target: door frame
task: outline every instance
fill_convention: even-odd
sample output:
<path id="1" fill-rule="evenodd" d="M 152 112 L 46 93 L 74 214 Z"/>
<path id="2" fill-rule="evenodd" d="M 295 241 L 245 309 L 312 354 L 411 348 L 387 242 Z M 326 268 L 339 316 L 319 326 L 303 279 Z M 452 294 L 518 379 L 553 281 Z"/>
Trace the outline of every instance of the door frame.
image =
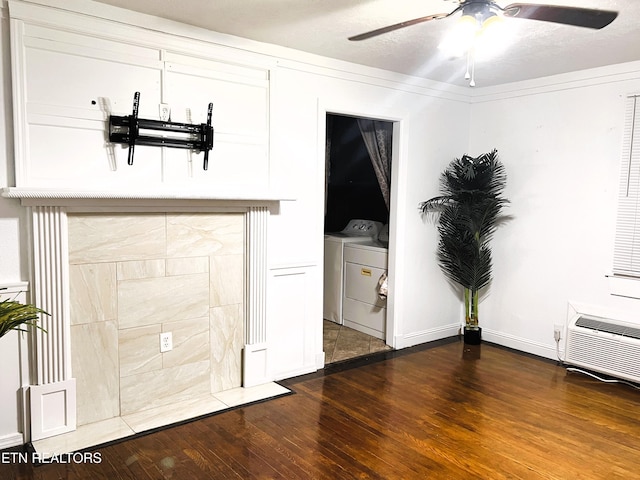
<path id="1" fill-rule="evenodd" d="M 403 231 L 407 210 L 406 201 L 398 192 L 406 191 L 405 187 L 407 183 L 408 127 L 408 114 L 403 111 L 392 111 L 388 109 L 375 107 L 371 108 L 354 108 L 321 99 L 318 99 L 318 135 L 317 139 L 318 151 L 318 189 L 321 208 L 318 209 L 318 223 L 320 232 L 324 232 L 325 159 L 326 115 L 333 114 L 387 121 L 393 124 L 391 181 L 389 221 L 388 284 L 386 331 L 385 336 L 385 342 L 393 348 L 397 348 L 399 334 L 402 330 L 402 324 L 403 298 L 401 294 L 405 269 L 403 256 L 399 254 L 399 233 Z"/>

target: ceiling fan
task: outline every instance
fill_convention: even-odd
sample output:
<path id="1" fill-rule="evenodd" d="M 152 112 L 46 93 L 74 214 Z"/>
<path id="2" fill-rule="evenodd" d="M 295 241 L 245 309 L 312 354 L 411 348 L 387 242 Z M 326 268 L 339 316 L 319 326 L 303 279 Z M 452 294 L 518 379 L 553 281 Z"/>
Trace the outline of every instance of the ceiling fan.
<path id="1" fill-rule="evenodd" d="M 578 7 L 572 7 L 553 5 L 516 3 L 501 7 L 494 0 L 451 0 L 456 2 L 460 5 L 449 13 L 434 14 L 402 22 L 377 29 L 361 34 L 350 37 L 350 41 L 358 41 L 367 39 L 396 30 L 428 21 L 446 18 L 460 11 L 462 15 L 476 18 L 478 22 L 482 23 L 489 18 L 500 14 L 505 17 L 512 18 L 518 18 L 543 21 L 595 29 L 600 29 L 611 23 L 617 16 L 619 12 Z"/>
<path id="2" fill-rule="evenodd" d="M 458 12 L 462 13 L 460 21 L 466 27 L 464 33 L 467 52 L 467 71 L 464 77 L 470 81 L 469 86 L 476 86 L 474 80 L 476 40 L 493 27 L 491 25 L 499 23 L 502 17 L 535 20 L 595 29 L 600 29 L 610 24 L 617 16 L 619 12 L 587 8 L 540 4 L 514 3 L 501 8 L 494 0 L 450 0 L 459 4 L 451 13 L 442 13 L 429 15 L 380 28 L 350 37 L 350 41 L 361 41 L 403 28 L 433 20 L 440 20 L 451 16 Z"/>

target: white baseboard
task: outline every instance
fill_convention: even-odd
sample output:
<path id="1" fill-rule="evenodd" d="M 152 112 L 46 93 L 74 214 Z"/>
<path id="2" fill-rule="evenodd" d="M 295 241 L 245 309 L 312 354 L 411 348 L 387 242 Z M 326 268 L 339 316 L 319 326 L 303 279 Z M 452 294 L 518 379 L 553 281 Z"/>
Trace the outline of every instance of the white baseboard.
<path id="1" fill-rule="evenodd" d="M 0 437 L 0 450 L 21 445 L 24 443 L 23 435 L 19 432 L 16 432 Z"/>
<path id="2" fill-rule="evenodd" d="M 557 354 L 555 346 L 540 343 L 503 333 L 482 328 L 482 340 L 510 348 L 527 353 L 550 359 L 557 360 Z M 560 350 L 561 359 L 564 355 L 564 351 Z"/>
<path id="3" fill-rule="evenodd" d="M 410 334 L 411 335 L 400 335 L 395 337 L 395 349 L 401 349 L 446 338 L 453 336 L 458 335 L 461 324 L 455 323 L 440 327 Z"/>
<path id="4" fill-rule="evenodd" d="M 557 360 L 557 354 L 555 346 L 540 343 L 503 333 L 482 328 L 482 339 L 485 341 L 542 357 Z M 458 335 L 461 325 L 456 323 L 448 325 L 435 329 L 427 330 L 409 335 L 403 336 L 396 336 L 396 349 L 400 349 L 409 347 Z M 564 352 L 561 348 L 560 353 L 561 358 L 564 358 Z"/>

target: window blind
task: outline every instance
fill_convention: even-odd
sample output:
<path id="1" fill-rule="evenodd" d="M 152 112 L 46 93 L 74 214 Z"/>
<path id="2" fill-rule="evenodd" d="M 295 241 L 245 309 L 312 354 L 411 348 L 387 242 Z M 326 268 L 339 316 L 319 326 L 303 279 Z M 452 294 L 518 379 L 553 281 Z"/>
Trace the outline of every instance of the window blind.
<path id="1" fill-rule="evenodd" d="M 618 212 L 617 216 L 613 271 L 614 275 L 636 277 L 640 278 L 640 104 L 639 95 L 634 95 L 627 99 L 621 166 L 621 177 L 619 189 Z"/>

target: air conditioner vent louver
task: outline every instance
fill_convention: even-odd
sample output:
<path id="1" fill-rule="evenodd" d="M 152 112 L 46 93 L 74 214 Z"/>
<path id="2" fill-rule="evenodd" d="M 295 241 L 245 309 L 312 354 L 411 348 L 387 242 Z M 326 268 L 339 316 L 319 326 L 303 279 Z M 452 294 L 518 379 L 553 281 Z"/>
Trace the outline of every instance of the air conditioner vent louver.
<path id="1" fill-rule="evenodd" d="M 637 339 L 640 339 L 640 328 L 635 328 L 612 323 L 602 319 L 598 319 L 594 317 L 588 317 L 580 316 L 575 324 L 576 326 L 598 331 L 614 334 Z"/>
<path id="2" fill-rule="evenodd" d="M 593 316 L 577 315 L 569 322 L 566 349 L 566 363 L 640 383 L 640 328 L 636 325 Z"/>

